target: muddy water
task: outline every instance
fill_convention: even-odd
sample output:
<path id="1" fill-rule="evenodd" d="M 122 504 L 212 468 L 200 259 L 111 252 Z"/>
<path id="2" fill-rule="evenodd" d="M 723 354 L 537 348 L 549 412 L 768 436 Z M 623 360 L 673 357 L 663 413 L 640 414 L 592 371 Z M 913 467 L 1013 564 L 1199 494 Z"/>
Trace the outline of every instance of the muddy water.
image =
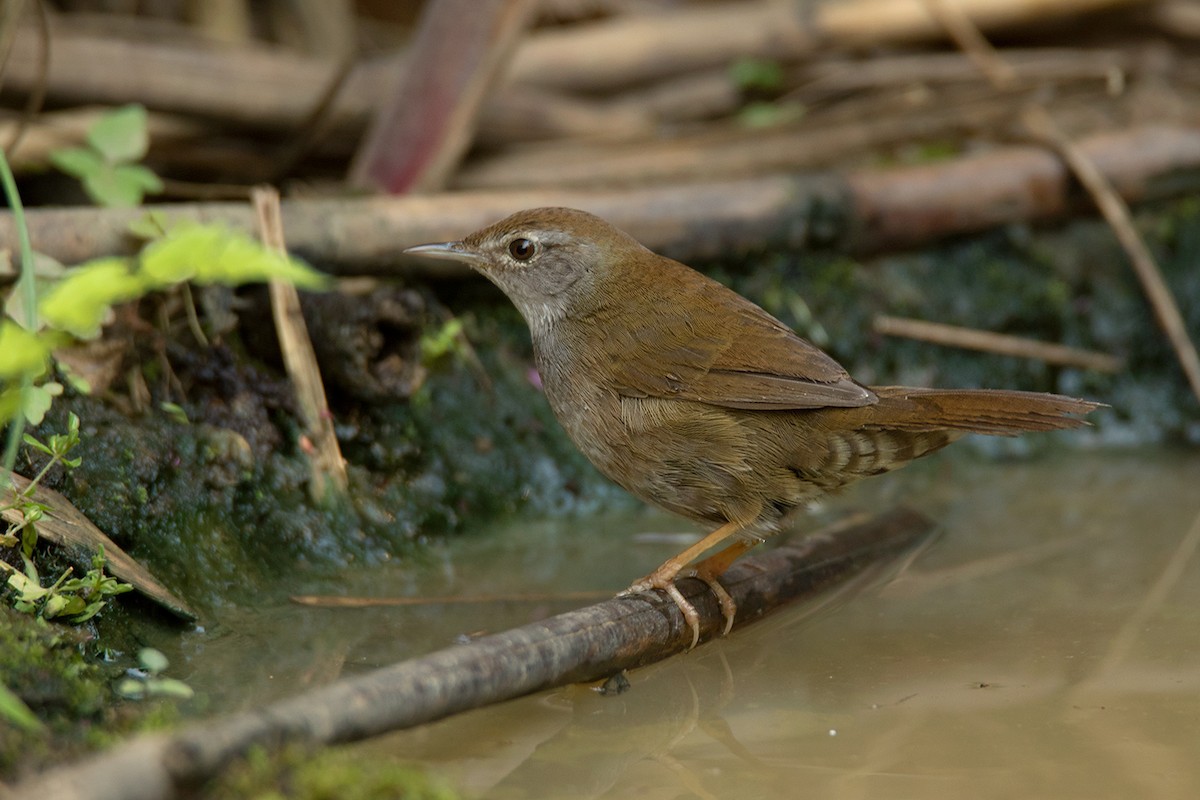
<path id="1" fill-rule="evenodd" d="M 605 698 L 582 686 L 558 690 L 357 746 L 376 757 L 423 763 L 448 777 L 469 796 L 508 798 L 1091 798 L 1200 798 L 1200 454 L 1157 451 L 1111 453 L 1074 452 L 1003 464 L 948 456 L 869 483 L 836 502 L 841 508 L 905 501 L 940 520 L 943 534 L 897 577 L 834 602 L 790 609 L 685 656 L 633 673 L 629 692 Z M 515 526 L 496 535 L 467 537 L 415 564 L 329 578 L 282 576 L 279 596 L 257 608 L 226 609 L 209 629 L 164 644 L 180 676 L 208 698 L 212 711 L 253 705 L 349 674 L 444 646 L 465 632 L 508 628 L 572 606 L 560 600 L 357 610 L 307 609 L 285 603 L 286 593 L 425 594 L 532 592 L 617 588 L 678 548 L 670 537 L 638 533 L 683 531 L 681 522 L 644 515 Z"/>

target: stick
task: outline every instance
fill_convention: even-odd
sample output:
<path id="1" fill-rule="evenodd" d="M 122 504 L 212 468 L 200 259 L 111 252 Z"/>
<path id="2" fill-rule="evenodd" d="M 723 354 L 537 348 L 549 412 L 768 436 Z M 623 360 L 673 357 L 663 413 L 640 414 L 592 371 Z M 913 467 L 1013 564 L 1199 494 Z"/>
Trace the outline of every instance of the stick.
<path id="1" fill-rule="evenodd" d="M 346 493 L 348 479 L 345 464 L 340 451 L 320 372 L 304 320 L 297 290 L 292 284 L 274 278 L 269 285 L 273 315 L 286 370 L 294 387 L 306 430 L 311 434 L 312 450 L 310 457 L 311 476 L 310 493 L 315 500 L 324 500 L 330 491 L 340 494 Z M 253 191 L 253 202 L 258 219 L 260 236 L 267 247 L 286 256 L 279 195 L 273 188 L 261 187 Z"/>
<path id="2" fill-rule="evenodd" d="M 479 113 L 489 91 L 504 70 L 534 8 L 530 0 L 441 0 L 426 5 L 397 88 L 391 93 L 376 116 L 350 171 L 350 181 L 356 186 L 396 194 L 440 190 L 472 140 Z"/>
<path id="3" fill-rule="evenodd" d="M 1200 356 L 1191 340 L 1179 308 L 1151 252 L 1133 225 L 1129 208 L 1093 159 L 1061 130 L 1044 108 L 1032 106 L 1023 116 L 1023 122 L 1034 135 L 1055 147 L 1080 181 L 1088 190 L 1127 254 L 1159 322 L 1174 349 L 1194 395 L 1200 400 Z"/>
<path id="4" fill-rule="evenodd" d="M 1200 356 L 1191 340 L 1176 302 L 1145 242 L 1134 227 L 1129 209 L 1110 181 L 1086 152 L 1062 130 L 1043 106 L 1034 104 L 1022 113 L 1022 124 L 1038 139 L 1053 146 L 1088 191 L 1128 255 L 1158 320 L 1175 350 L 1194 395 L 1200 401 Z M 942 0 L 923 0 L 929 3 L 960 47 L 974 54 L 975 61 L 996 87 L 1001 88 L 1011 80 L 1011 70 L 969 18 L 952 9 Z"/>
<path id="5" fill-rule="evenodd" d="M 885 335 L 901 337 L 943 345 L 1043 361 L 1047 363 L 1111 373 L 1120 371 L 1124 365 L 1122 360 L 1109 354 L 1015 336 L 927 321 L 881 315 L 874 318 L 873 329 Z"/>
<path id="6" fill-rule="evenodd" d="M 353 741 L 436 720 L 460 712 L 574 682 L 596 680 L 685 651 L 692 637 L 675 603 L 659 594 L 618 598 L 347 679 L 267 707 L 193 725 L 170 734 L 136 738 L 88 760 L 52 771 L 14 788 L 11 800 L 92 798 L 96 800 L 156 800 L 179 797 L 185 788 L 215 775 L 230 760 L 254 745 L 275 746 L 299 740 L 316 746 Z M 738 604 L 737 625 L 743 625 L 790 601 L 807 598 L 894 561 L 927 539 L 932 523 L 915 512 L 900 509 L 841 530 L 835 535 L 820 535 L 736 563 L 721 580 Z M 724 625 L 714 594 L 698 580 L 686 580 L 679 586 L 701 615 L 702 642 L 715 637 Z"/>
<path id="7" fill-rule="evenodd" d="M 685 261 L 782 247 L 837 248 L 858 254 L 918 245 L 934 239 L 1021 221 L 1041 220 L 1067 213 L 1075 204 L 1063 162 L 1040 146 L 1009 147 L 947 161 L 888 169 L 865 169 L 841 175 L 773 175 L 739 180 L 677 183 L 617 190 L 534 189 L 517 191 L 459 192 L 409 197 L 287 200 L 282 211 L 292 250 L 345 274 L 396 273 L 405 246 L 454 239 L 523 208 L 550 205 L 578 207 L 604 217 L 652 249 Z M 28 227 L 39 251 L 69 265 L 107 254 L 133 252 L 135 242 L 127 234 L 129 224 L 151 211 L 173 218 L 224 223 L 243 231 L 254 231 L 253 213 L 244 202 L 146 206 L 138 209 L 38 208 L 27 212 Z M 1106 174 L 1113 176 L 1122 195 L 1131 202 L 1200 191 L 1200 130 L 1153 125 L 1081 139 L 1079 144 Z M 448 278 L 469 275 L 468 269 L 424 264 L 421 275 Z M 0 243 L 17 240 L 10 212 L 0 213 Z"/>

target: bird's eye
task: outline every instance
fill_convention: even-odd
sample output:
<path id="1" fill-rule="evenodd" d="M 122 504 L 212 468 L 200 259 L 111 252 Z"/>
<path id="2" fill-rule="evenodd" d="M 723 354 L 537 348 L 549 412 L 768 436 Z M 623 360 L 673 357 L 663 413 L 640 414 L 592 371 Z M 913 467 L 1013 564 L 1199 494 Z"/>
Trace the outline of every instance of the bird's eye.
<path id="1" fill-rule="evenodd" d="M 509 244 L 508 248 L 509 252 L 513 258 L 519 261 L 526 261 L 533 257 L 536 249 L 535 243 L 529 239 L 525 238 L 515 238 Z"/>

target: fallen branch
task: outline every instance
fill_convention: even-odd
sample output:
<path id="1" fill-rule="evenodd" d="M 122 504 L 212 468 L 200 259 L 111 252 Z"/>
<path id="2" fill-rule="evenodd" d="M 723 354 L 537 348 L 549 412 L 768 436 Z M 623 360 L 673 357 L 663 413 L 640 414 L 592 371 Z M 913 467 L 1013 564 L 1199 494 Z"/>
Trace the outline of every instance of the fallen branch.
<path id="1" fill-rule="evenodd" d="M 349 742 L 437 720 L 456 713 L 570 683 L 602 679 L 620 671 L 643 666 L 687 650 L 692 635 L 674 603 L 658 594 L 611 600 L 351 678 L 261 709 L 224 717 L 167 734 L 140 737 L 76 765 L 60 768 L 14 787 L 13 798 L 156 800 L 181 796 L 185 790 L 217 774 L 227 762 L 253 745 L 276 746 L 295 740 L 320 745 Z M 738 605 L 737 625 L 743 625 L 790 601 L 806 598 L 893 561 L 927 539 L 932 523 L 913 511 L 898 510 L 748 558 L 734 565 L 721 579 Z M 701 615 L 701 641 L 713 639 L 724 625 L 714 594 L 697 580 L 687 580 L 680 587 Z"/>
<path id="2" fill-rule="evenodd" d="M 740 180 L 678 183 L 616 190 L 537 190 L 445 193 L 391 198 L 297 199 L 283 202 L 282 212 L 291 250 L 341 274 L 394 272 L 398 263 L 412 263 L 400 254 L 404 248 L 425 242 L 454 239 L 523 208 L 548 205 L 573 206 L 601 215 L 657 251 L 688 262 L 778 248 L 837 248 L 856 253 L 915 246 L 942 237 L 1013 223 L 1058 217 L 1078 207 L 1063 161 L 1042 147 L 1007 147 L 943 162 L 886 169 L 866 169 L 842 175 L 774 175 Z M 1097 135 L 1078 143 L 1129 203 L 1200 191 L 1200 131 L 1189 127 L 1153 126 Z M 136 243 L 127 233 L 129 224 L 151 210 L 175 218 L 224 223 L 249 233 L 254 231 L 253 212 L 244 202 L 148 206 L 141 209 L 41 208 L 25 214 L 35 249 L 69 265 L 102 255 L 133 252 Z M 0 213 L 0 242 L 16 241 L 11 213 Z M 469 270 L 440 266 L 425 275 L 462 276 Z"/>
<path id="3" fill-rule="evenodd" d="M 1056 365 L 1076 367 L 1111 373 L 1119 371 L 1125 366 L 1122 360 L 1109 354 L 988 331 L 920 320 L 879 315 L 874 320 L 872 329 L 881 334 L 912 339 L 936 344 L 1037 360 Z"/>
<path id="4" fill-rule="evenodd" d="M 30 499 L 46 507 L 48 512 L 36 523 L 39 537 L 63 547 L 71 561 L 82 570 L 90 568 L 92 558 L 103 550 L 108 574 L 127 582 L 139 592 L 181 619 L 190 622 L 198 619 L 197 613 L 184 601 L 175 595 L 144 567 L 124 551 L 61 494 L 44 486 L 37 485 Z M 0 519 L 6 522 L 19 524 L 23 521 L 21 512 L 15 508 L 0 512 Z M 7 473 L 17 491 L 24 491 L 30 483 L 29 479 L 15 473 Z M 0 495 L 0 504 L 6 503 L 9 498 Z"/>

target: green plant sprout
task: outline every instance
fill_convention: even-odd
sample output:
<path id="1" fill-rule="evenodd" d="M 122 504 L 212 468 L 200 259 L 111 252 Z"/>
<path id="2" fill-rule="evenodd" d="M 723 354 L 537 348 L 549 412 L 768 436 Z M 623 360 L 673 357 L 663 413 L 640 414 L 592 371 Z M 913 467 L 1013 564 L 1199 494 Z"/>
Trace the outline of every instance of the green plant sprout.
<path id="1" fill-rule="evenodd" d="M 82 463 L 80 458 L 68 458 L 69 453 L 79 442 L 79 418 L 71 412 L 68 417 L 68 433 L 51 435 L 45 444 L 26 433 L 23 438 L 26 445 L 49 456 L 49 460 L 23 490 L 17 491 L 15 486 L 11 487 L 14 500 L 9 503 L 0 505 L 0 512 L 14 510 L 19 512 L 22 521 L 10 523 L 0 538 L 0 546 L 14 547 L 20 542 L 25 559 L 30 558 L 37 539 L 36 524 L 49 509 L 32 499 L 36 488 L 51 468 L 60 463 L 70 470 Z"/>
<path id="2" fill-rule="evenodd" d="M 109 598 L 134 590 L 132 586 L 104 574 L 106 560 L 102 549 L 92 560 L 92 568 L 79 578 L 70 578 L 73 568 L 66 569 L 50 587 L 42 587 L 41 578 L 33 561 L 26 556 L 24 572 L 0 560 L 0 567 L 11 572 L 7 585 L 17 593 L 13 606 L 16 610 L 48 619 L 63 617 L 76 624 L 86 622 L 106 606 Z"/>
<path id="3" fill-rule="evenodd" d="M 129 105 L 107 112 L 87 130 L 85 147 L 63 148 L 50 153 L 50 161 L 59 170 L 80 180 L 89 197 L 101 207 L 134 207 L 140 205 L 145 195 L 161 193 L 163 182 L 153 171 L 138 163 L 148 153 L 149 143 L 146 109 L 139 105 Z"/>
<path id="4" fill-rule="evenodd" d="M 151 648 L 143 648 L 137 653 L 141 671 L 130 670 L 129 675 L 118 683 L 115 689 L 118 694 L 128 699 L 146 699 L 158 697 L 166 697 L 185 700 L 194 696 L 194 690 L 182 681 L 162 676 L 169 664 L 168 659 L 158 650 Z"/>

